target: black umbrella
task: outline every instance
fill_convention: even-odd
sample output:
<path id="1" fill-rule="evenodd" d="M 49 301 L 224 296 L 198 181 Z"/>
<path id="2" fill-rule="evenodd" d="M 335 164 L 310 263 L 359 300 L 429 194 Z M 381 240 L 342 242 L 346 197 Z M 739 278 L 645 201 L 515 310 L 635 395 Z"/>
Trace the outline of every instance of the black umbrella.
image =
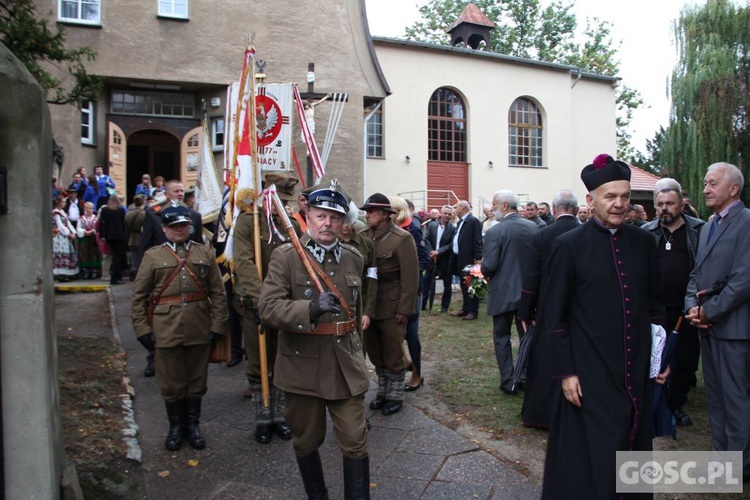
<path id="1" fill-rule="evenodd" d="M 652 438 L 655 437 L 670 435 L 676 439 L 676 421 L 674 416 L 668 407 L 664 393 L 664 386 L 655 382 L 651 381 L 652 413 L 653 418 L 652 425 Z M 674 366 L 674 358 L 679 331 L 683 317 L 678 318 L 675 327 L 667 337 L 662 353 L 660 369 L 661 374 L 670 365 Z"/>
<path id="2" fill-rule="evenodd" d="M 516 391 L 518 383 L 523 382 L 522 375 L 524 373 L 530 352 L 532 339 L 535 332 L 535 327 L 529 323 L 523 336 L 521 337 L 515 367 L 513 384 L 511 390 Z"/>

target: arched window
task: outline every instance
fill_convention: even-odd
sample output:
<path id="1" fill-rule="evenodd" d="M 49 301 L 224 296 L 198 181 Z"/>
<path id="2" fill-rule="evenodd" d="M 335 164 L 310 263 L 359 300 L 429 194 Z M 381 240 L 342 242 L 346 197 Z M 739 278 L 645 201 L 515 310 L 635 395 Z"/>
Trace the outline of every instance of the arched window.
<path id="1" fill-rule="evenodd" d="M 467 158 L 466 152 L 467 130 L 465 107 L 462 98 L 455 92 L 447 88 L 438 88 L 431 97 L 428 112 L 429 161 L 466 162 Z"/>
<path id="2" fill-rule="evenodd" d="M 537 105 L 531 100 L 527 98 L 518 98 L 510 107 L 508 119 L 509 149 L 509 166 L 522 166 L 541 167 L 543 158 L 542 140 L 543 134 L 542 116 Z"/>

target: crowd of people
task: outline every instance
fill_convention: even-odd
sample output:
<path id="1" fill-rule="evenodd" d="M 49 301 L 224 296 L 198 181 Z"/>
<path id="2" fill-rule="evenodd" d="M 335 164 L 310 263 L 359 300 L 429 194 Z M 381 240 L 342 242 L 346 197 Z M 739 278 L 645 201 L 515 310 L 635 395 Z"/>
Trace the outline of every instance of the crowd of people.
<path id="1" fill-rule="evenodd" d="M 669 410 L 680 427 L 693 424 L 684 408 L 702 355 L 707 404 L 714 449 L 743 451 L 744 478 L 750 477 L 750 376 L 748 372 L 750 291 L 743 255 L 750 214 L 739 199 L 744 180 L 738 168 L 722 162 L 709 167 L 705 181 L 706 206 L 714 212 L 709 225 L 698 218 L 676 179 L 657 181 L 653 201 L 656 216 L 649 222 L 644 207 L 630 203 L 630 167 L 602 154 L 580 173 L 588 194 L 583 205 L 570 190 L 560 190 L 550 203 L 521 202 L 513 191 L 497 190 L 481 221 L 467 200 L 417 213 L 411 201 L 375 192 L 358 208 L 338 181 L 297 191 L 298 180 L 286 174 L 268 173 L 264 183 L 278 195 L 278 205 L 253 200 L 252 193 L 237 192 L 239 214 L 225 242 L 205 240 L 200 215 L 187 205 L 182 182 L 158 180 L 155 188 L 146 174 L 127 210 L 99 166 L 87 181 L 84 168 L 77 171 L 65 195 L 54 198 L 54 266 L 57 279 L 97 278 L 105 268 L 112 284 L 121 283 L 127 274 L 134 283 L 132 322 L 139 340 L 147 350 L 145 376 L 156 376 L 164 398 L 169 426 L 165 448 L 178 451 L 184 438 L 197 450 L 206 446 L 199 424 L 210 353 L 226 334 L 232 337 L 231 367 L 245 362 L 246 396 L 254 401 L 255 440 L 264 445 L 276 438 L 292 441 L 305 490 L 310 498 L 324 498 L 327 490 L 318 450 L 324 439 L 328 411 L 344 458 L 344 480 L 347 498 L 369 497 L 368 422 L 364 414 L 364 395 L 368 387 L 365 358 L 376 368 L 377 391 L 368 407 L 390 417 L 401 410 L 405 394 L 424 386 L 419 335 L 419 317 L 439 295 L 439 311 L 463 322 L 478 319 L 481 299 L 493 321 L 492 334 L 502 397 L 523 394 L 522 423 L 549 430 L 543 497 L 548 498 L 609 498 L 615 491 L 615 451 L 651 449 L 652 438 L 665 431 L 652 428 L 651 385 L 663 385 Z M 652 325 L 678 332 L 676 354 L 651 375 Z M 531 344 L 527 362 L 514 365 L 511 344 L 512 327 Z M 464 277 L 468 268 L 480 269 L 487 284 L 486 297 L 480 297 Z M 461 292 L 460 307 L 450 308 L 456 280 Z M 84 201 L 92 189 L 97 200 Z"/>

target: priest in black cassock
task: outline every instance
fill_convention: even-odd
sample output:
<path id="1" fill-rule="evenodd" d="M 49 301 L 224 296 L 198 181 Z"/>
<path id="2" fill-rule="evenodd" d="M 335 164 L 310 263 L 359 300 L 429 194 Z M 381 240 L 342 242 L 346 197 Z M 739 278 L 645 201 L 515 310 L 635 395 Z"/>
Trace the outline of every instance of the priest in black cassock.
<path id="1" fill-rule="evenodd" d="M 561 390 L 555 392 L 544 475 L 543 498 L 607 499 L 616 497 L 616 451 L 651 451 L 651 407 L 648 389 L 651 346 L 651 323 L 663 324 L 665 320 L 657 252 L 649 233 L 623 222 L 630 200 L 630 170 L 627 164 L 613 160 L 609 155 L 600 155 L 582 170 L 581 177 L 588 191 L 587 202 L 594 216 L 589 222 L 558 237 L 553 244 L 552 265 L 545 285 L 547 292 L 543 323 L 554 352 L 553 376 L 561 381 Z"/>

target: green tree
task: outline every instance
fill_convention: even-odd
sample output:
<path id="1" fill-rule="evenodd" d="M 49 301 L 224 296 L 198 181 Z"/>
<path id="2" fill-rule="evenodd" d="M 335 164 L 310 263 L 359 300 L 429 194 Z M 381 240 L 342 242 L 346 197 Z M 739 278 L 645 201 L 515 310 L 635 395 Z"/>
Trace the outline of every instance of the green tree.
<path id="1" fill-rule="evenodd" d="M 80 103 L 85 100 L 93 100 L 100 94 L 103 87 L 103 80 L 99 77 L 88 74 L 85 67 L 85 62 L 93 61 L 97 53 L 88 47 L 70 49 L 66 48 L 66 34 L 60 25 L 51 31 L 46 20 L 37 17 L 32 0 L 0 0 L 0 43 L 4 44 L 25 66 L 46 92 L 48 103 L 57 104 Z"/>
<path id="2" fill-rule="evenodd" d="M 670 171 L 694 197 L 701 192 L 706 168 L 712 163 L 724 161 L 736 164 L 748 178 L 747 160 L 750 154 L 750 131 L 748 113 L 750 106 L 750 29 L 750 6 L 739 7 L 728 0 L 709 0 L 704 6 L 685 6 L 674 26 L 678 60 L 672 75 L 670 89 L 672 98 L 669 127 L 663 155 L 664 160 Z M 743 197 L 747 202 L 747 189 Z"/>
<path id="3" fill-rule="evenodd" d="M 574 3 L 557 0 L 542 10 L 539 0 L 475 0 L 475 4 L 496 26 L 491 33 L 487 50 L 513 56 L 574 66 L 584 71 L 609 76 L 617 76 L 619 70 L 618 49 L 611 35 L 611 23 L 597 19 L 588 20 L 583 33 L 584 41 L 580 44 L 575 41 L 577 19 L 571 11 Z M 407 38 L 443 45 L 449 45 L 450 40 L 446 33 L 468 3 L 464 0 L 428 0 L 418 8 L 422 18 L 404 31 Z M 630 146 L 631 136 L 629 128 L 633 112 L 644 103 L 638 91 L 621 84 L 616 88 L 618 157 L 628 159 L 634 157 L 634 149 Z"/>
<path id="4" fill-rule="evenodd" d="M 663 167 L 663 156 L 662 152 L 664 148 L 667 132 L 662 125 L 658 130 L 651 139 L 647 139 L 646 144 L 646 153 L 638 151 L 632 161 L 633 164 L 645 170 L 660 176 L 670 176 L 673 174 Z"/>

